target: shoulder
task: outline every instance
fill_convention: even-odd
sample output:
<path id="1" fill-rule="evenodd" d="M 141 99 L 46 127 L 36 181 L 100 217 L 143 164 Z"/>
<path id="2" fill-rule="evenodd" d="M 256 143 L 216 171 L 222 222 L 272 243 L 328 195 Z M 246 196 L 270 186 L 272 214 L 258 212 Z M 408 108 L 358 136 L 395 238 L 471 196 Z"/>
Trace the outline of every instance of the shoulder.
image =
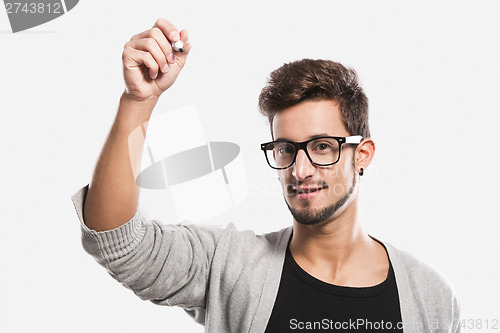
<path id="1" fill-rule="evenodd" d="M 409 309 L 413 316 L 417 312 L 428 317 L 428 321 L 443 322 L 448 323 L 446 326 L 457 327 L 460 311 L 460 304 L 455 290 L 449 281 L 443 274 L 420 258 L 406 251 L 397 248 L 390 244 L 384 243 L 387 249 L 393 267 L 400 296 L 401 306 Z"/>
<path id="2" fill-rule="evenodd" d="M 425 283 L 426 288 L 434 288 L 443 292 L 450 293 L 454 293 L 452 286 L 445 276 L 435 268 L 420 258 L 404 250 L 397 248 L 391 244 L 385 243 L 385 245 L 389 253 L 390 258 L 395 270 L 399 271 L 401 274 L 405 274 L 408 279 L 414 283 Z"/>
<path id="3" fill-rule="evenodd" d="M 278 247 L 286 246 L 287 243 L 291 234 L 291 227 L 285 228 L 277 231 L 259 235 L 250 230 L 239 231 L 233 223 L 229 223 L 224 230 L 219 243 L 220 246 L 229 246 L 235 249 L 240 249 L 244 251 L 258 252 L 261 249 L 270 249 Z"/>
<path id="4" fill-rule="evenodd" d="M 248 230 L 239 232 L 233 224 L 229 224 L 224 230 L 223 234 L 217 244 L 211 268 L 211 278 L 215 281 L 218 287 L 223 280 L 223 289 L 232 290 L 231 297 L 237 297 L 237 299 L 246 299 L 250 302 L 248 295 L 249 290 L 253 290 L 259 294 L 266 285 L 277 286 L 279 282 L 289 236 L 291 232 L 291 228 L 287 228 L 274 232 L 260 235 L 256 235 L 253 231 Z"/>
<path id="5" fill-rule="evenodd" d="M 185 234 L 189 234 L 196 238 L 196 242 L 200 242 L 202 245 L 207 243 L 215 245 L 214 251 L 225 260 L 231 260 L 227 258 L 248 258 L 252 257 L 263 259 L 276 252 L 285 252 L 286 247 L 291 234 L 291 227 L 276 231 L 264 234 L 257 234 L 251 230 L 246 230 L 240 231 L 233 223 L 229 223 L 225 226 L 207 226 L 194 224 L 172 225 L 165 225 L 161 227 L 165 230 L 176 230 L 183 229 Z M 192 239 L 189 243 L 193 243 Z"/>

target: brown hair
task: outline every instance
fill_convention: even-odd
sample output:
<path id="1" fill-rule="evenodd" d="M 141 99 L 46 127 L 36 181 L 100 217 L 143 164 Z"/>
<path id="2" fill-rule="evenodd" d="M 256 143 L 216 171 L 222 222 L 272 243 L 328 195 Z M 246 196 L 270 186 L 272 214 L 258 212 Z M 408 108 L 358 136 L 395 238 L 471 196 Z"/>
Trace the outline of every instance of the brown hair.
<path id="1" fill-rule="evenodd" d="M 338 102 L 344 126 L 350 135 L 360 135 L 364 138 L 370 137 L 368 121 L 368 100 L 359 83 L 356 72 L 352 69 L 344 67 L 342 64 L 327 60 L 320 60 L 305 59 L 285 64 L 271 73 L 268 79 L 267 84 L 262 90 L 259 97 L 259 106 L 261 113 L 268 117 L 272 134 L 272 122 L 275 115 L 285 109 L 309 100 L 333 100 Z"/>

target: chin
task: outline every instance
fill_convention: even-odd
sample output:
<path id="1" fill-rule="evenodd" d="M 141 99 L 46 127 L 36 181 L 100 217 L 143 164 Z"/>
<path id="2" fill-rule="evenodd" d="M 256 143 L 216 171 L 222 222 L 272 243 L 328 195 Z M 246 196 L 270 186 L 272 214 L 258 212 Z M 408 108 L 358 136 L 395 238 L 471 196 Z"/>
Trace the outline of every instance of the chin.
<path id="1" fill-rule="evenodd" d="M 321 205 L 319 200 L 313 200 L 313 201 L 289 197 L 290 201 L 285 198 L 285 201 L 292 215 L 297 222 L 303 225 L 318 225 L 324 222 L 333 221 L 345 211 L 347 207 L 351 205 L 356 196 L 354 195 L 355 183 L 345 195 L 340 198 L 336 199 L 333 203 Z M 304 205 L 299 201 L 304 201 Z M 319 199 L 318 197 L 313 199 Z"/>
<path id="2" fill-rule="evenodd" d="M 314 225 L 319 224 L 329 219 L 334 214 L 336 209 L 335 205 L 328 206 L 320 208 L 312 208 L 309 204 L 307 207 L 303 207 L 297 208 L 296 205 L 291 205 L 287 202 L 286 202 L 289 209 L 292 215 L 297 222 L 304 225 Z"/>

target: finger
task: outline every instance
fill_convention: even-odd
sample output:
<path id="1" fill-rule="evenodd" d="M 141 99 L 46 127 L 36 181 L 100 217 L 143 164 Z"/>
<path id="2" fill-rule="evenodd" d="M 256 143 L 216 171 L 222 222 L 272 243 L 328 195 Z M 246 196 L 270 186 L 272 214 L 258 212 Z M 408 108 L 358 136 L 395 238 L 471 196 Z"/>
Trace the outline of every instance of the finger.
<path id="1" fill-rule="evenodd" d="M 147 37 L 149 38 L 144 38 L 132 41 L 129 42 L 129 46 L 135 49 L 143 51 L 149 52 L 157 63 L 162 72 L 167 72 L 168 68 L 167 59 L 161 48 L 155 38 Z"/>
<path id="2" fill-rule="evenodd" d="M 182 55 L 188 56 L 187 55 L 191 49 L 191 44 L 189 40 L 188 31 L 184 29 L 180 33 L 180 38 L 182 41 L 184 45 Z"/>
<path id="3" fill-rule="evenodd" d="M 162 51 L 164 55 L 168 62 L 172 57 L 173 59 L 173 54 L 172 56 L 173 50 L 171 44 L 164 34 L 163 33 L 158 27 L 155 27 L 151 29 L 151 33 L 152 37 L 156 40 Z M 172 62 L 174 61 L 169 61 Z"/>
<path id="4" fill-rule="evenodd" d="M 175 59 L 179 61 L 179 64 L 181 68 L 183 67 L 186 62 L 187 58 L 192 46 L 189 40 L 188 34 L 188 30 L 182 30 L 180 33 L 180 39 L 182 40 L 183 44 L 183 52 L 174 52 L 175 58 Z"/>
<path id="5" fill-rule="evenodd" d="M 167 59 L 168 61 L 168 57 L 173 51 L 171 44 L 164 34 L 163 33 L 161 29 L 157 27 L 153 27 L 153 28 L 145 31 L 132 37 L 131 40 L 132 41 L 145 38 L 154 38 L 160 47 L 162 51 Z"/>
<path id="6" fill-rule="evenodd" d="M 126 58 L 124 63 L 127 68 L 133 67 L 137 67 L 141 65 L 145 65 L 149 70 L 149 74 L 152 80 L 157 79 L 159 68 L 158 64 L 151 54 L 151 53 L 132 48 L 123 54 Z M 131 64 L 131 66 L 128 65 Z"/>
<path id="7" fill-rule="evenodd" d="M 170 42 L 174 42 L 179 40 L 181 38 L 177 29 L 172 23 L 165 19 L 161 18 L 156 21 L 154 27 L 158 27 L 169 40 Z"/>

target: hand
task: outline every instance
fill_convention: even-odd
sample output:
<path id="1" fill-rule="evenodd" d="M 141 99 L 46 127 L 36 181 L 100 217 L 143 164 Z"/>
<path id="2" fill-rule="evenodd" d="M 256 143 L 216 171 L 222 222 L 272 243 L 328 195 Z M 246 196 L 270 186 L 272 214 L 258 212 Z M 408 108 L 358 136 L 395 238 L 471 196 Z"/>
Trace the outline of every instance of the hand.
<path id="1" fill-rule="evenodd" d="M 125 94 L 130 99 L 141 101 L 157 98 L 174 83 L 185 63 L 191 47 L 188 37 L 187 31 L 183 30 L 179 33 L 174 25 L 168 21 L 160 18 L 156 22 L 152 28 L 141 33 L 133 36 L 130 41 L 125 44 L 122 56 L 124 78 L 126 87 Z M 172 48 L 171 43 L 179 40 L 180 38 L 184 45 L 183 52 L 175 52 Z"/>

